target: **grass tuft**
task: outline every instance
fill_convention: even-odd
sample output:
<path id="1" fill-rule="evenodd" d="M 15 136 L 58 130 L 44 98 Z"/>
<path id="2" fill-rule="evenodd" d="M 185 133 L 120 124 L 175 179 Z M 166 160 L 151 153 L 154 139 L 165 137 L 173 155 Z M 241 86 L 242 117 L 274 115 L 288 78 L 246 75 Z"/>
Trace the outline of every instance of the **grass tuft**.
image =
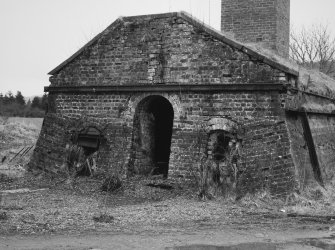
<path id="1" fill-rule="evenodd" d="M 7 213 L 4 211 L 0 211 L 0 221 L 4 221 L 9 219 L 7 218 L 9 218 Z"/>
<path id="2" fill-rule="evenodd" d="M 311 186 L 298 193 L 297 192 L 292 194 L 286 199 L 285 210 L 289 213 L 305 214 L 322 215 L 335 215 L 335 186 L 332 184 L 328 184 L 325 189 L 319 186 Z"/>
<path id="3" fill-rule="evenodd" d="M 106 214 L 102 214 L 98 216 L 93 216 L 93 220 L 96 222 L 103 223 L 112 223 L 114 221 L 114 217 L 111 215 Z"/>

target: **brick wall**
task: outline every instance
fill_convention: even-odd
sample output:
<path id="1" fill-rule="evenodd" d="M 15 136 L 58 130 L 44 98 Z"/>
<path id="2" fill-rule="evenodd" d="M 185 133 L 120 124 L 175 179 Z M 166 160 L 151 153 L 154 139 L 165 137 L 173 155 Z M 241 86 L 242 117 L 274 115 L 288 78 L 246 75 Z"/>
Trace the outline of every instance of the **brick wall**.
<path id="1" fill-rule="evenodd" d="M 106 172 L 110 173 L 118 171 L 119 174 L 125 175 L 126 169 L 123 169 L 124 165 L 129 161 L 129 155 L 123 152 L 130 150 L 131 140 L 131 132 L 129 127 L 123 122 L 116 123 L 109 120 L 104 119 L 104 115 L 90 116 L 86 116 L 78 118 L 49 113 L 45 117 L 41 132 L 32 158 L 29 164 L 29 169 L 39 169 L 48 172 L 52 172 L 54 173 L 60 171 L 61 174 L 64 174 L 64 169 L 61 170 L 61 166 L 65 164 L 67 155 L 66 149 L 66 145 L 72 145 L 71 137 L 74 133 L 90 126 L 97 128 L 102 132 L 102 137 L 97 157 L 97 164 L 99 167 L 99 172 Z"/>
<path id="2" fill-rule="evenodd" d="M 286 120 L 274 121 L 266 119 L 264 120 L 252 121 L 244 125 L 243 128 L 245 129 L 244 140 L 243 160 L 244 166 L 241 170 L 241 175 L 239 188 L 242 194 L 251 190 L 258 190 L 262 188 L 268 188 L 272 194 L 279 194 L 288 193 L 294 189 L 295 185 L 295 168 L 290 150 L 290 142 L 285 121 Z"/>
<path id="3" fill-rule="evenodd" d="M 287 115 L 287 121 L 291 142 L 291 148 L 296 169 L 297 180 L 301 187 L 312 184 L 315 184 L 316 180 L 321 180 L 321 183 L 328 184 L 333 180 L 335 173 L 333 168 L 335 160 L 334 154 L 335 152 L 335 120 L 333 114 L 309 113 L 307 115 L 307 120 L 309 125 L 314 147 L 310 148 L 307 142 L 306 135 L 307 131 L 304 129 L 302 116 L 305 114 L 290 112 Z M 318 165 L 312 164 L 310 153 L 311 150 L 315 150 Z"/>
<path id="4" fill-rule="evenodd" d="M 301 114 L 292 112 L 288 112 L 286 115 L 286 121 L 288 128 L 291 144 L 291 150 L 293 158 L 294 163 L 296 167 L 296 175 L 297 185 L 302 188 L 310 184 L 315 183 L 313 168 L 310 157 L 308 146 L 305 137 L 302 118 Z"/>
<path id="5" fill-rule="evenodd" d="M 310 114 L 308 117 L 313 138 L 321 170 L 321 174 L 323 179 L 325 183 L 330 183 L 334 179 L 335 175 L 334 165 L 335 161 L 335 115 Z"/>
<path id="6" fill-rule="evenodd" d="M 294 172 L 291 157 L 287 131 L 284 122 L 283 110 L 279 108 L 281 104 L 281 97 L 275 92 L 242 92 L 220 93 L 214 94 L 206 93 L 155 93 L 155 95 L 161 96 L 170 102 L 174 109 L 173 125 L 169 169 L 169 178 L 192 178 L 193 171 L 199 159 L 199 152 L 207 152 L 208 135 L 199 125 L 204 124 L 212 117 L 224 117 L 235 122 L 244 133 L 240 133 L 243 143 L 243 159 L 241 167 L 241 189 L 254 191 L 264 187 L 271 188 L 273 193 L 282 194 L 289 192 L 290 188 L 284 190 L 283 186 L 293 187 Z M 81 95 L 75 94 L 59 95 L 55 97 L 56 113 L 47 115 L 31 164 L 37 164 L 40 168 L 61 165 L 65 158 L 65 145 L 70 142 L 71 131 L 79 131 L 86 126 L 93 126 L 101 130 L 104 139 L 98 152 L 98 161 L 99 171 L 110 172 L 120 169 L 121 164 L 133 172 L 134 168 L 131 164 L 137 161 L 136 168 L 138 173 L 150 172 L 152 168 L 148 154 L 141 154 L 145 150 L 151 153 L 149 141 L 153 138 L 146 134 L 147 138 L 138 138 L 134 137 L 138 128 L 136 117 L 141 116 L 142 122 L 147 118 L 148 113 L 143 114 L 143 110 L 136 111 L 134 107 L 150 96 L 137 93 L 132 93 L 127 95 L 117 94 L 99 94 Z M 146 142 L 141 149 L 133 150 L 137 140 L 142 140 Z M 264 173 L 271 184 L 264 186 Z M 151 125 L 144 121 L 143 125 Z M 123 174 L 127 169 L 122 169 Z M 263 169 L 264 165 L 268 169 Z"/>
<path id="7" fill-rule="evenodd" d="M 125 18 L 108 28 L 98 40 L 84 50 L 81 54 L 50 78 L 51 86 L 102 85 L 124 85 L 135 84 L 139 85 L 158 84 L 187 84 L 240 83 L 268 82 L 279 81 L 282 72 L 264 63 L 260 62 L 248 55 L 222 42 L 179 17 L 159 15 L 159 18 L 140 17 L 132 18 Z"/>
<path id="8" fill-rule="evenodd" d="M 273 184 L 269 186 L 272 192 L 278 194 L 286 194 L 291 188 L 283 189 L 284 183 L 292 183 L 292 167 L 290 159 L 290 151 L 287 140 L 288 134 L 284 121 L 283 104 L 284 99 L 279 90 L 246 89 L 241 86 L 234 90 L 205 91 L 186 91 L 152 92 L 120 91 L 99 92 L 52 91 L 49 95 L 49 109 L 30 166 L 41 168 L 53 168 L 65 161 L 65 145 L 70 142 L 70 134 L 88 126 L 97 127 L 102 133 L 103 138 L 98 154 L 99 171 L 107 172 L 120 171 L 124 174 L 147 172 L 146 168 L 150 168 L 150 152 L 154 148 L 150 110 L 141 105 L 154 95 L 159 96 L 168 102 L 173 110 L 173 121 L 168 174 L 169 178 L 191 178 L 194 165 L 198 163 L 199 152 L 207 152 L 208 138 L 208 131 L 203 131 L 201 126 L 214 117 L 224 118 L 231 121 L 244 131 L 247 139 L 243 145 L 244 154 L 243 173 L 256 176 L 252 179 L 245 177 L 244 191 L 250 183 L 252 192 L 262 187 L 261 180 L 256 169 L 262 169 L 258 162 L 263 162 L 271 155 L 268 174 Z M 118 21 L 107 29 L 100 37 L 87 47 L 80 54 L 54 73 L 50 80 L 52 87 L 67 86 L 96 86 L 111 85 L 115 86 L 126 85 L 138 86 L 147 85 L 177 85 L 230 84 L 277 83 L 288 78 L 286 73 L 274 68 L 210 35 L 203 30 L 175 15 L 150 16 L 127 18 Z M 262 131 L 263 124 L 270 124 Z M 263 148 L 261 155 L 257 150 Z M 264 133 L 263 137 L 258 133 Z"/>
<path id="9" fill-rule="evenodd" d="M 297 180 L 301 187 L 308 185 L 314 185 L 317 181 L 326 185 L 332 182 L 334 176 L 334 172 L 332 167 L 334 164 L 334 143 L 334 114 L 328 109 L 333 105 L 334 101 L 330 98 L 303 91 L 293 91 L 287 95 L 285 103 L 286 107 L 289 111 L 287 113 L 287 122 L 291 143 L 291 149 L 296 169 Z M 316 158 L 314 164 L 311 158 L 311 150 L 315 152 Z M 308 144 L 307 133 L 310 133 L 310 138 L 313 144 L 312 147 Z M 310 131 L 305 131 L 304 125 L 307 121 Z"/>
<path id="10" fill-rule="evenodd" d="M 222 0 L 221 25 L 221 29 L 224 33 L 227 32 L 232 34 L 239 41 L 247 43 L 258 43 L 267 48 L 275 50 L 281 55 L 288 58 L 289 48 L 290 8 L 290 0 Z"/>

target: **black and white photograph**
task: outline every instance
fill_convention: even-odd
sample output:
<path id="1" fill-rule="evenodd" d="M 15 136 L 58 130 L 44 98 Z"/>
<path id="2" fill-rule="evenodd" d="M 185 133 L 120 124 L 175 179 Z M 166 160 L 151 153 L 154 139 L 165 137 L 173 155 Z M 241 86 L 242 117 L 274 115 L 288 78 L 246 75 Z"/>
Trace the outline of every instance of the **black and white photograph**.
<path id="1" fill-rule="evenodd" d="M 132 249 L 155 250 L 335 250 L 335 0 L 49 0 L 0 0 L 0 250 L 128 250 Z"/>

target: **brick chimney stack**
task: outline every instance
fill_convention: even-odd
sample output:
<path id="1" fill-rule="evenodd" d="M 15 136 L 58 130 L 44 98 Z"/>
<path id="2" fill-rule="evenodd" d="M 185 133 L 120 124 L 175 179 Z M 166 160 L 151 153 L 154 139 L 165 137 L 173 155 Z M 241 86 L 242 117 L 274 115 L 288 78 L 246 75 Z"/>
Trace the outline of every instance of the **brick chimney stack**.
<path id="1" fill-rule="evenodd" d="M 266 48 L 274 50 L 278 54 L 284 57 L 288 58 L 289 54 L 290 18 L 290 0 L 222 0 L 221 17 L 221 30 L 225 33 L 229 32 L 233 35 L 235 39 L 245 43 L 258 43 Z"/>

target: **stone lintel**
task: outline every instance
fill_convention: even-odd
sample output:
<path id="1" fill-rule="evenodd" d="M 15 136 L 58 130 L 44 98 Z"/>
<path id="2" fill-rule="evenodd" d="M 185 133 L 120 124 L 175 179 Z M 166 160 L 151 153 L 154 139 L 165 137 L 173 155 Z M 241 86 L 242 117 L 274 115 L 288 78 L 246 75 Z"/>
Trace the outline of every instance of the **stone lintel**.
<path id="1" fill-rule="evenodd" d="M 181 85 L 173 84 L 175 85 L 134 85 L 108 86 L 104 85 L 94 86 L 50 86 L 44 87 L 44 92 L 55 93 L 75 93 L 79 94 L 84 93 L 97 93 L 101 94 L 106 93 L 134 92 L 223 92 L 230 91 L 228 92 L 237 91 L 262 91 L 267 92 L 269 91 L 282 92 L 286 91 L 286 86 L 281 83 L 249 83 L 247 84 L 212 84 L 190 85 L 185 84 Z"/>

